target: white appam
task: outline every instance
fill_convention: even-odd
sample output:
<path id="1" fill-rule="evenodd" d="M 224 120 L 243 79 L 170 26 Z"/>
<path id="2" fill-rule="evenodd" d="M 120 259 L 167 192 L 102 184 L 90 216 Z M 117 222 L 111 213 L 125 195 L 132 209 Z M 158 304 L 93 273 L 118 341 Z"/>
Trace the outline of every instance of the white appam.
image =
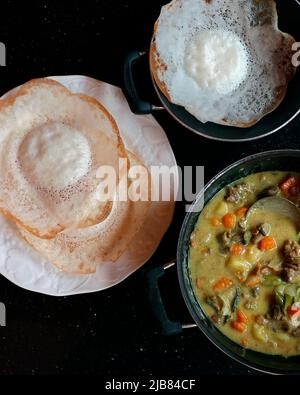
<path id="1" fill-rule="evenodd" d="M 267 114 L 277 108 L 285 96 L 288 84 L 294 75 L 296 70 L 292 63 L 294 38 L 278 29 L 278 18 L 275 0 L 174 0 L 162 8 L 160 16 L 156 24 L 150 54 L 152 74 L 159 88 L 172 103 L 182 106 L 203 123 L 210 121 L 215 123 L 240 127 L 251 127 Z"/>
<path id="2" fill-rule="evenodd" d="M 113 118 L 105 108 L 95 100 L 86 96 L 73 94 L 62 85 L 52 80 L 38 79 L 25 84 L 7 99 L 0 102 L 0 210 L 34 235 L 49 240 L 64 229 L 85 227 L 102 221 L 111 211 L 111 203 L 109 198 L 101 199 L 98 189 L 97 169 L 103 165 L 112 166 L 118 175 L 118 165 L 120 156 L 127 157 L 116 123 Z"/>

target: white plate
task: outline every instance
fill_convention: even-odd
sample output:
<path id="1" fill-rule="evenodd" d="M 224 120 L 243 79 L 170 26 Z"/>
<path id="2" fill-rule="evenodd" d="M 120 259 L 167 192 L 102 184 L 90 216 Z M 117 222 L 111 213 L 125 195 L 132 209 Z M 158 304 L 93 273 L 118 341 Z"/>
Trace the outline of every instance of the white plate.
<path id="1" fill-rule="evenodd" d="M 13 224 L 4 217 L 0 215 L 0 273 L 18 286 L 32 291 L 55 296 L 63 296 L 95 292 L 109 288 L 121 282 L 147 262 L 154 253 L 168 228 L 172 220 L 175 202 L 153 202 L 142 230 L 138 234 L 125 252 L 116 263 L 106 263 L 99 266 L 95 274 L 87 276 L 70 275 L 63 273 L 37 253 L 23 241 L 19 237 Z M 58 81 L 74 92 L 86 94 L 97 99 L 107 108 L 117 121 L 123 139 L 127 148 L 141 157 L 147 166 L 156 165 L 177 166 L 173 152 L 165 132 L 151 115 L 147 116 L 136 116 L 131 112 L 121 89 L 103 82 L 84 76 L 60 76 L 58 77 L 49 77 Z M 178 186 L 178 172 L 175 185 Z M 14 91 L 10 91 L 5 97 Z"/>

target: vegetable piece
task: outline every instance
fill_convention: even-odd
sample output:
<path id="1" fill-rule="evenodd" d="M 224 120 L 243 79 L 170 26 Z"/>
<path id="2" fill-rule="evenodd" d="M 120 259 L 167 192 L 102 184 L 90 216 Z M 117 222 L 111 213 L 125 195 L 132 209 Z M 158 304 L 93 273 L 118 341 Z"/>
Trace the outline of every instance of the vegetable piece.
<path id="1" fill-rule="evenodd" d="M 244 312 L 240 309 L 238 309 L 237 312 L 237 322 L 245 324 L 249 323 L 248 322 L 248 318 Z"/>
<path id="2" fill-rule="evenodd" d="M 231 279 L 224 277 L 223 277 L 217 281 L 213 286 L 213 289 L 218 292 L 226 289 L 232 286 L 233 285 L 233 281 Z"/>
<path id="3" fill-rule="evenodd" d="M 291 176 L 285 180 L 282 182 L 281 182 L 279 186 L 281 190 L 284 194 L 288 194 L 290 189 L 295 186 L 297 185 L 297 179 L 295 177 Z"/>
<path id="4" fill-rule="evenodd" d="M 232 302 L 232 309 L 231 307 L 232 312 L 235 312 L 238 308 L 238 306 L 241 300 L 241 289 L 242 288 L 238 287 L 237 286 L 236 293 Z"/>
<path id="5" fill-rule="evenodd" d="M 225 228 L 230 230 L 234 228 L 236 224 L 236 216 L 234 214 L 230 213 L 229 213 L 224 216 L 222 221 Z"/>
<path id="6" fill-rule="evenodd" d="M 256 340 L 261 341 L 265 343 L 267 343 L 269 339 L 269 337 L 265 328 L 266 327 L 256 324 L 254 324 L 253 327 L 253 335 Z"/>
<path id="7" fill-rule="evenodd" d="M 277 334 L 276 332 L 276 338 L 281 341 L 287 343 L 288 341 L 289 343 L 291 339 L 290 336 L 286 333 L 282 332 L 278 332 Z"/>
<path id="8" fill-rule="evenodd" d="M 249 277 L 246 282 L 246 286 L 251 288 L 255 288 L 261 284 L 261 278 L 262 277 L 253 275 Z"/>
<path id="9" fill-rule="evenodd" d="M 254 245 L 252 245 L 247 248 L 246 258 L 248 262 L 249 261 L 252 265 L 253 264 L 257 263 L 260 258 L 262 254 L 262 252 Z"/>
<path id="10" fill-rule="evenodd" d="M 297 295 L 298 285 L 294 284 L 289 284 L 287 285 L 286 285 L 284 289 L 284 293 L 287 295 L 289 295 L 294 298 L 296 298 Z"/>
<path id="11" fill-rule="evenodd" d="M 243 323 L 235 321 L 236 322 L 232 322 L 231 327 L 232 325 L 232 328 L 241 333 L 245 333 L 247 330 L 247 326 Z"/>
<path id="12" fill-rule="evenodd" d="M 290 309 L 294 299 L 291 295 L 286 294 L 284 300 L 284 304 L 283 308 L 285 312 L 289 315 L 289 309 Z M 295 313 L 297 312 L 296 310 Z"/>
<path id="13" fill-rule="evenodd" d="M 221 218 L 227 214 L 229 210 L 228 209 L 228 204 L 224 201 L 222 201 L 217 207 L 215 211 L 216 216 L 221 217 Z"/>
<path id="14" fill-rule="evenodd" d="M 233 286 L 227 289 L 223 292 L 218 295 L 222 302 L 222 314 L 227 316 L 231 316 L 233 311 L 233 306 L 237 293 L 241 291 L 236 287 Z"/>
<path id="15" fill-rule="evenodd" d="M 268 251 L 276 249 L 277 245 L 275 239 L 269 236 L 265 236 L 260 242 L 259 245 L 259 249 L 262 251 Z"/>
<path id="16" fill-rule="evenodd" d="M 239 219 L 238 222 L 238 227 L 244 232 L 246 232 L 248 229 L 248 224 L 245 217 L 243 217 Z"/>
<path id="17" fill-rule="evenodd" d="M 226 324 L 231 317 L 233 311 L 233 307 L 234 301 L 238 292 L 237 287 L 230 287 L 223 292 L 216 295 L 210 296 L 206 298 L 206 303 L 214 309 L 217 314 L 217 322 L 221 324 Z"/>
<path id="18" fill-rule="evenodd" d="M 273 274 L 269 274 L 271 275 L 268 275 L 264 278 L 263 285 L 267 286 L 271 286 L 275 287 L 281 285 L 282 283 L 282 279 L 279 277 Z"/>
<path id="19" fill-rule="evenodd" d="M 300 308 L 298 308 L 294 306 L 289 306 L 287 309 L 287 313 L 289 317 L 290 318 L 291 318 L 296 314 L 300 312 Z"/>
<path id="20" fill-rule="evenodd" d="M 243 258 L 245 257 L 235 256 L 233 255 L 228 259 L 227 264 L 228 267 L 237 278 L 242 282 L 246 280 L 249 274 L 252 269 L 253 265 L 245 259 Z"/>
<path id="21" fill-rule="evenodd" d="M 246 230 L 243 235 L 243 239 L 245 244 L 249 244 L 251 241 L 253 236 L 251 231 L 250 230 Z"/>
<path id="22" fill-rule="evenodd" d="M 222 309 L 223 303 L 223 301 L 217 296 L 208 296 L 206 299 L 206 303 L 216 311 L 216 313 L 220 313 Z"/>
<path id="23" fill-rule="evenodd" d="M 211 218 L 211 225 L 214 227 L 218 227 L 222 225 L 221 221 L 216 217 L 212 217 L 214 218 Z"/>
<path id="24" fill-rule="evenodd" d="M 285 285 L 279 285 L 281 286 L 277 286 L 274 290 L 274 292 L 276 303 L 283 307 L 284 306 L 285 298 L 284 292 L 285 288 Z"/>
<path id="25" fill-rule="evenodd" d="M 291 324 L 295 329 L 293 332 L 293 336 L 295 336 L 299 337 L 300 335 L 300 307 L 299 303 L 297 303 L 293 306 L 295 310 L 297 307 L 298 311 L 296 312 L 294 312 L 290 319 L 291 319 Z M 295 332 L 296 330 L 297 334 L 295 334 Z"/>
<path id="26" fill-rule="evenodd" d="M 279 286 L 277 286 L 274 290 L 275 300 L 277 304 L 281 307 L 282 311 L 290 317 L 291 311 L 289 308 L 294 304 L 296 305 L 292 307 L 300 308 L 300 304 L 298 307 L 300 293 L 300 289 L 299 285 L 293 284 L 285 285 L 287 284 L 283 284 Z M 297 313 L 296 310 L 295 313 Z"/>
<path id="27" fill-rule="evenodd" d="M 247 213 L 249 209 L 247 207 L 244 207 L 237 209 L 235 213 L 237 217 L 241 218 L 245 217 L 245 216 Z"/>
<path id="28" fill-rule="evenodd" d="M 241 244 L 236 243 L 231 246 L 230 251 L 231 255 L 238 256 L 240 256 L 244 254 L 245 252 L 245 247 Z"/>

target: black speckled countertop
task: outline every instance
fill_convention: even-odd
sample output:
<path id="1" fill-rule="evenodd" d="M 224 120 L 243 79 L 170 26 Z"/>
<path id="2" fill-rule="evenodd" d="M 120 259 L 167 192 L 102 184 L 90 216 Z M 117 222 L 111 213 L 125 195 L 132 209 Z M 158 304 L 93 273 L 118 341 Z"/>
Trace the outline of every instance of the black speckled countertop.
<path id="1" fill-rule="evenodd" d="M 248 369 L 230 360 L 213 346 L 199 330 L 190 330 L 179 336 L 165 338 L 159 334 L 157 326 L 153 321 L 149 310 L 141 272 L 138 272 L 121 284 L 112 289 L 100 293 L 58 299 L 28 292 L 12 284 L 4 278 L 0 277 L 0 301 L 7 305 L 7 328 L 0 328 L 0 374 L 45 374 L 78 373 L 97 374 L 103 377 L 134 379 L 138 377 L 186 377 L 195 378 L 207 374 L 225 375 L 230 374 L 252 374 Z M 118 0 L 28 1 L 1 0 L 0 42 L 5 42 L 7 49 L 7 67 L 0 67 L 0 94 L 32 78 L 52 75 L 83 74 L 115 84 L 120 86 L 122 78 L 122 66 L 124 54 L 131 49 L 146 50 L 149 44 L 154 23 L 165 1 Z M 205 165 L 205 175 L 207 180 L 227 165 L 249 154 L 277 148 L 300 148 L 300 117 L 282 131 L 270 137 L 256 142 L 241 144 L 218 143 L 201 138 L 185 130 L 163 112 L 156 116 L 167 133 L 175 153 L 179 165 Z M 158 250 L 147 266 L 164 264 L 175 257 L 177 239 L 184 216 L 184 204 L 178 204 L 174 221 Z M 188 319 L 175 276 L 170 275 L 169 299 L 174 301 L 173 308 L 178 317 Z M 147 93 L 149 76 L 145 68 L 143 87 Z"/>

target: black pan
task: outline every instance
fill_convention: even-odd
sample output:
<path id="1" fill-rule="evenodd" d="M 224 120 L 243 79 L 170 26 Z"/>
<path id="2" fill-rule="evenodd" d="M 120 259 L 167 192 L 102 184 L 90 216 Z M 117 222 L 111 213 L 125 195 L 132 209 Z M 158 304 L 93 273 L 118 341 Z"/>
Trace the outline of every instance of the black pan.
<path id="1" fill-rule="evenodd" d="M 255 125 L 249 128 L 245 129 L 219 125 L 212 123 L 202 123 L 193 116 L 182 107 L 171 103 L 169 101 L 160 90 L 152 77 L 152 79 L 155 90 L 163 107 L 158 107 L 151 104 L 140 99 L 137 90 L 133 70 L 134 64 L 148 54 L 134 51 L 129 53 L 126 59 L 124 69 L 124 93 L 133 112 L 137 114 L 149 114 L 157 110 L 165 110 L 183 126 L 201 136 L 220 141 L 239 142 L 255 140 L 272 134 L 280 130 L 292 121 L 300 112 L 300 73 L 298 69 L 295 77 L 289 85 L 287 95 L 279 107 L 274 111 L 266 116 Z M 286 31 L 292 35 L 300 42 L 300 30 L 299 26 L 300 16 L 300 2 L 297 0 L 277 0 L 277 4 L 279 19 L 279 26 L 282 31 Z"/>
<path id="2" fill-rule="evenodd" d="M 300 374 L 300 356 L 287 358 L 259 353 L 251 350 L 245 349 L 225 336 L 213 323 L 210 318 L 206 316 L 194 292 L 190 270 L 189 259 L 190 239 L 200 214 L 196 208 L 201 207 L 204 199 L 205 205 L 223 188 L 237 180 L 254 173 L 265 171 L 275 171 L 300 172 L 300 150 L 279 150 L 268 152 L 260 153 L 243 159 L 228 167 L 212 179 L 199 194 L 191 210 L 187 215 L 182 226 L 177 249 L 177 259 L 167 265 L 150 270 L 146 275 L 151 306 L 157 320 L 161 327 L 163 335 L 177 335 L 190 328 L 199 328 L 215 346 L 230 357 L 243 364 L 259 371 L 271 374 Z M 161 295 L 159 279 L 170 269 L 177 266 L 178 280 L 185 303 L 192 317 L 192 323 L 185 325 L 180 322 L 170 321 Z"/>

